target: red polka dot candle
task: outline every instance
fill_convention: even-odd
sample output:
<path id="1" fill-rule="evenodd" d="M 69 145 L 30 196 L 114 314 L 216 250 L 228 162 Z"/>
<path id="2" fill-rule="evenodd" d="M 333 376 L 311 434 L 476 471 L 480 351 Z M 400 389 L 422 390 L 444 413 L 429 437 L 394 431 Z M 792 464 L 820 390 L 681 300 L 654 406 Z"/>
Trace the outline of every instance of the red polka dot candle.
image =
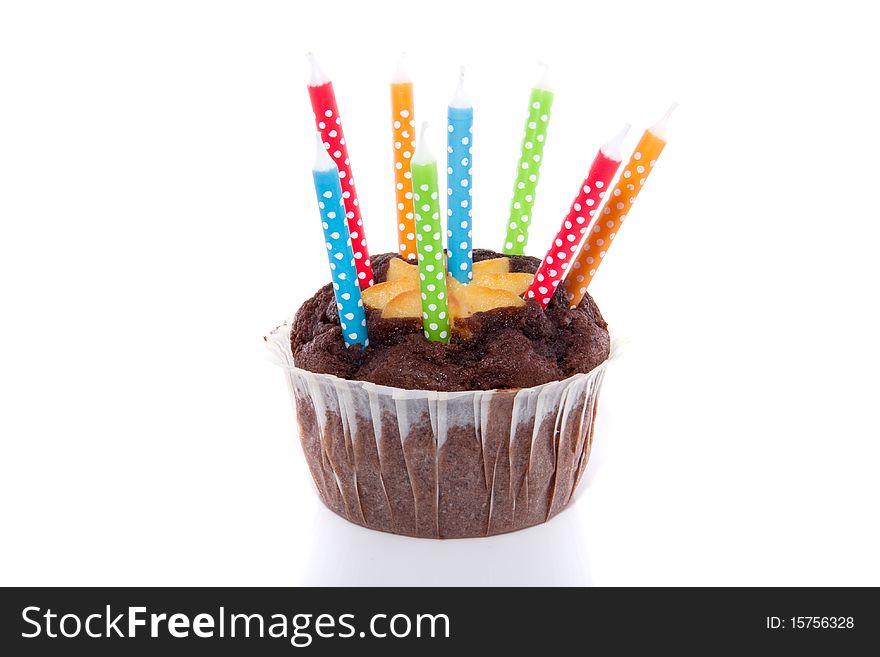
<path id="1" fill-rule="evenodd" d="M 546 308 L 560 282 L 564 277 L 573 258 L 596 213 L 605 194 L 622 162 L 622 142 L 630 127 L 628 123 L 613 139 L 600 148 L 591 165 L 587 176 L 584 180 L 550 248 L 540 265 L 530 286 L 526 291 L 525 298 L 535 298 L 542 308 Z"/>
<path id="2" fill-rule="evenodd" d="M 338 168 L 343 199 L 355 260 L 358 282 L 362 290 L 373 284 L 373 274 L 364 229 L 340 116 L 332 83 L 319 67 L 313 55 L 309 52 L 308 57 L 312 65 L 311 76 L 308 89 L 318 131 L 328 152 Z"/>
<path id="3" fill-rule="evenodd" d="M 677 104 L 673 104 L 662 118 L 652 127 L 646 130 L 611 193 L 605 200 L 605 204 L 592 226 L 590 231 L 570 269 L 564 285 L 571 307 L 579 305 L 584 296 L 591 281 L 652 169 L 666 144 L 666 122 Z"/>

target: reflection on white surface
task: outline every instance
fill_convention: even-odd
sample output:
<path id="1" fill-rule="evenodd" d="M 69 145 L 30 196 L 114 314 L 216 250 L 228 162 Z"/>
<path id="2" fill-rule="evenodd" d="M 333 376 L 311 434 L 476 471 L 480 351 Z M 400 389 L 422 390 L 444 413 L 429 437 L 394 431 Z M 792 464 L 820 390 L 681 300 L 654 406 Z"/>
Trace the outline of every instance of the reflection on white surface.
<path id="1" fill-rule="evenodd" d="M 366 529 L 343 520 L 322 506 L 316 505 L 312 530 L 302 537 L 307 555 L 298 583 L 306 586 L 589 586 L 588 566 L 581 517 L 570 509 L 562 512 L 548 523 L 508 534 L 484 538 L 437 540 L 404 537 Z"/>
<path id="2" fill-rule="evenodd" d="M 487 538 L 442 540 L 411 538 L 366 529 L 346 521 L 323 506 L 311 484 L 308 497 L 301 497 L 297 516 L 312 519 L 303 523 L 306 530 L 299 537 L 297 553 L 306 555 L 305 559 L 296 563 L 295 583 L 302 586 L 591 586 L 592 582 L 586 519 L 589 519 L 590 491 L 605 461 L 607 445 L 604 436 L 614 419 L 603 408 L 600 412 L 598 435 L 593 445 L 587 469 L 568 506 L 549 522 L 524 530 Z"/>

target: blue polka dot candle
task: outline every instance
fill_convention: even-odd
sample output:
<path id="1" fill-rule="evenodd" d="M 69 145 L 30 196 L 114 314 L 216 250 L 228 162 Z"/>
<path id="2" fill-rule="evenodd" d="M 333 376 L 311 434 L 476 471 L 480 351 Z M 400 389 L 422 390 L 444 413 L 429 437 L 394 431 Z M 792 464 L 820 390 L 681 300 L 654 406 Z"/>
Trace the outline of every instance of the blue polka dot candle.
<path id="1" fill-rule="evenodd" d="M 472 278 L 472 143 L 473 109 L 464 92 L 463 84 L 464 72 L 462 67 L 455 97 L 448 107 L 447 181 L 448 209 L 447 248 L 449 273 L 462 284 L 467 284 Z"/>
<path id="2" fill-rule="evenodd" d="M 414 197 L 416 239 L 424 335 L 431 342 L 449 342 L 450 328 L 444 256 L 438 187 L 437 161 L 425 142 L 425 133 L 427 124 L 423 124 L 411 162 Z"/>
<path id="3" fill-rule="evenodd" d="M 368 342 L 366 319 L 348 224 L 338 169 L 325 147 L 318 133 L 316 161 L 313 170 L 313 178 L 321 217 L 332 280 L 343 338 L 346 346 L 359 345 L 366 348 Z"/>

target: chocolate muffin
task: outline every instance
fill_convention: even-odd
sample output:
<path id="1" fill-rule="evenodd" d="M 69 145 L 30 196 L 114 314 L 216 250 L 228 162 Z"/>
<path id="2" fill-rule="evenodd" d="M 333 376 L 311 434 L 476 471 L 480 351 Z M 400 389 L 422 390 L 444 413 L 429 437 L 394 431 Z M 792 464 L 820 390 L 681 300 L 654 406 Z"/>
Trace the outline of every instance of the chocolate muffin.
<path id="1" fill-rule="evenodd" d="M 299 309 L 292 323 L 280 327 L 267 338 L 284 366 L 297 411 L 302 447 L 321 499 L 332 511 L 364 527 L 411 536 L 437 538 L 479 537 L 512 531 L 544 522 L 567 506 L 586 465 L 592 440 L 598 394 L 608 360 L 610 343 L 606 324 L 589 294 L 576 309 L 570 309 L 560 288 L 546 310 L 520 296 L 540 263 L 536 258 L 475 250 L 473 285 L 449 284 L 449 313 L 455 318 L 449 344 L 428 342 L 422 332 L 415 268 L 391 253 L 372 257 L 376 284 L 364 293 L 370 344 L 364 349 L 344 346 L 332 286 L 324 286 Z"/>
<path id="2" fill-rule="evenodd" d="M 570 309 L 562 288 L 557 289 L 545 311 L 533 298 L 518 307 L 500 307 L 457 320 L 449 344 L 428 341 L 422 335 L 421 318 L 388 318 L 381 310 L 367 306 L 369 345 L 364 351 L 356 346 L 346 347 L 343 341 L 332 285 L 327 284 L 304 304 L 295 317 L 291 333 L 291 349 L 297 366 L 308 371 L 331 374 L 343 378 L 408 389 L 447 391 L 510 389 L 531 387 L 590 371 L 608 358 L 610 343 L 607 325 L 593 299 L 587 294 L 577 308 Z M 515 274 L 534 274 L 541 261 L 529 256 L 505 256 L 489 250 L 476 249 L 473 255 L 474 262 L 508 260 L 509 271 Z M 391 260 L 401 258 L 394 254 L 381 254 L 372 258 L 376 283 L 385 282 Z"/>

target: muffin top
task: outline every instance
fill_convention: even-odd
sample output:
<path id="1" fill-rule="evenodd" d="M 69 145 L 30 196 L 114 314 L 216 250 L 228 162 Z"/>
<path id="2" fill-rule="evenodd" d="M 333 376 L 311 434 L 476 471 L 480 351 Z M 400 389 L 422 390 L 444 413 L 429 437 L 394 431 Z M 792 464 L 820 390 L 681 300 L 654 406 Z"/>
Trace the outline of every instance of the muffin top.
<path id="1" fill-rule="evenodd" d="M 373 308 L 367 300 L 366 309 L 369 346 L 362 350 L 359 346 L 345 347 L 332 285 L 327 284 L 301 306 L 294 319 L 291 331 L 291 344 L 295 366 L 309 371 L 399 388 L 442 391 L 509 389 L 530 387 L 588 372 L 608 358 L 610 341 L 606 323 L 591 296 L 587 293 L 577 308 L 571 309 L 560 285 L 544 311 L 533 298 L 514 305 L 467 313 L 455 318 L 450 343 L 430 342 L 424 336 L 420 318 Z M 473 263 L 499 258 L 509 258 L 509 272 L 534 274 L 541 261 L 529 256 L 505 256 L 490 250 L 474 249 Z M 385 282 L 389 272 L 389 263 L 398 255 L 387 253 L 371 257 L 376 283 Z"/>

